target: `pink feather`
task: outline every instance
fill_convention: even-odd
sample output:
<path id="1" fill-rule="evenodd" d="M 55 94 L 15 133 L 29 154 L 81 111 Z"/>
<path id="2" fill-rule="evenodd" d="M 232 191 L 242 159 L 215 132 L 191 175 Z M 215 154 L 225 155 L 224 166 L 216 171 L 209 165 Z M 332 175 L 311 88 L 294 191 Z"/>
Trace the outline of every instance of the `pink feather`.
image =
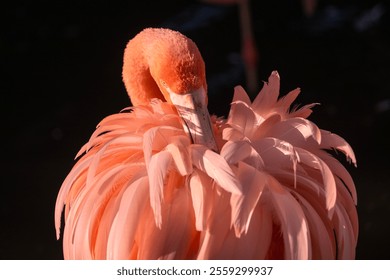
<path id="1" fill-rule="evenodd" d="M 280 75 L 274 70 L 253 102 L 242 87 L 236 86 L 227 120 L 213 116 L 210 120 L 204 110 L 197 110 L 207 103 L 204 64 L 194 43 L 179 33 L 164 29 L 145 29 L 131 41 L 125 53 L 124 80 L 131 99 L 137 104 L 102 120 L 87 142 L 76 155 L 77 161 L 60 188 L 55 207 L 55 224 L 57 239 L 63 230 L 63 250 L 65 259 L 354 259 L 358 236 L 357 193 L 352 177 L 346 169 L 330 152 L 339 151 L 356 166 L 355 154 L 345 139 L 319 127 L 308 118 L 315 103 L 293 108 L 293 103 L 300 93 L 299 87 L 279 99 Z M 203 112 L 201 120 L 207 123 L 190 129 L 187 122 L 194 112 Z M 191 134 L 194 128 L 200 138 L 211 137 L 200 144 Z M 183 102 L 179 111 L 172 100 Z M 186 120 L 180 117 L 183 112 L 188 115 Z M 61 216 L 65 223 L 61 229 Z"/>

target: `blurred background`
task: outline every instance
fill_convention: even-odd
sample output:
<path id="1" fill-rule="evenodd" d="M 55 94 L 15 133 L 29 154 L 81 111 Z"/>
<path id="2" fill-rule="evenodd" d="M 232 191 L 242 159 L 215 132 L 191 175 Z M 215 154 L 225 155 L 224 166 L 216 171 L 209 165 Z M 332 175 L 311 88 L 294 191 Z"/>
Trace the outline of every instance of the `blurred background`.
<path id="1" fill-rule="evenodd" d="M 0 85 L 2 124 L 2 134 L 0 204 L 0 259 L 62 259 L 61 241 L 56 241 L 54 225 L 54 211 L 55 199 L 62 182 L 74 164 L 74 157 L 103 117 L 118 112 L 130 104 L 121 79 L 122 56 L 126 42 L 146 27 L 168 27 L 182 32 L 196 42 L 205 60 L 209 87 L 209 109 L 211 113 L 226 116 L 235 85 L 242 84 L 254 96 L 273 70 L 278 70 L 281 77 L 281 95 L 299 86 L 303 90 L 296 104 L 319 103 L 310 118 L 322 128 L 341 135 L 351 144 L 357 157 L 358 167 L 352 167 L 340 156 L 355 180 L 358 193 L 358 210 L 360 221 L 360 232 L 357 250 L 357 259 L 390 259 L 390 174 L 388 133 L 390 126 L 390 45 L 389 2 L 376 0 L 306 1 L 296 0 L 250 1 L 246 12 L 236 4 L 222 4 L 223 0 L 207 1 L 9 1 L 3 7 L 0 43 L 2 72 Z M 252 69 L 250 81 L 257 80 L 255 86 L 248 80 L 245 69 Z M 242 28 L 247 18 L 252 26 Z M 239 15 L 245 15 L 242 22 Z"/>

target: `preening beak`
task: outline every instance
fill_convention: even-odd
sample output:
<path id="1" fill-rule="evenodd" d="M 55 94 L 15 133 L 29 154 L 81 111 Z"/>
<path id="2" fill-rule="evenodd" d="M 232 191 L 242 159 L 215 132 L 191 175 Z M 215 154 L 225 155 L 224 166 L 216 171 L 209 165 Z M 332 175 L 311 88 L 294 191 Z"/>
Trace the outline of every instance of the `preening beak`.
<path id="1" fill-rule="evenodd" d="M 194 91 L 186 94 L 177 94 L 173 92 L 168 89 L 169 95 L 172 103 L 176 108 L 184 123 L 192 139 L 193 143 L 207 146 L 208 148 L 218 152 L 218 147 L 217 147 L 213 132 L 209 113 L 207 109 L 206 98 L 206 94 L 205 89 L 202 87 Z"/>

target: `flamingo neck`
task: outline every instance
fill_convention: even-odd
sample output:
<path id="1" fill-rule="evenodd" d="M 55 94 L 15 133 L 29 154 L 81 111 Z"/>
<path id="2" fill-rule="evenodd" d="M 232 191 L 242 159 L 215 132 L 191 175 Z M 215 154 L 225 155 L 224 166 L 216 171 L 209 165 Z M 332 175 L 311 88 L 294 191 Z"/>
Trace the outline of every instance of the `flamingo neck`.
<path id="1" fill-rule="evenodd" d="M 144 105 L 149 104 L 150 100 L 154 98 L 158 98 L 162 100 L 165 100 L 154 78 L 151 73 L 150 64 L 150 56 L 145 48 L 147 45 L 146 38 L 141 36 L 136 36 L 135 38 L 129 41 L 124 53 L 124 57 L 122 75 L 126 90 L 133 106 Z"/>

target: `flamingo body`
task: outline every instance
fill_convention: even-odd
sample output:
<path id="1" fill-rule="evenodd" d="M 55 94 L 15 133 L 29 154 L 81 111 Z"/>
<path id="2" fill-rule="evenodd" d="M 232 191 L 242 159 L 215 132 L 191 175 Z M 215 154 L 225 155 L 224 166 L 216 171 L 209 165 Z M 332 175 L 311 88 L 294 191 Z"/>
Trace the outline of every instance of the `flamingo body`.
<path id="1" fill-rule="evenodd" d="M 296 89 L 279 99 L 280 78 L 275 70 L 252 103 L 242 87 L 236 87 L 228 119 L 210 117 L 211 140 L 198 139 L 196 133 L 207 139 L 210 135 L 197 126 L 191 127 L 192 113 L 197 111 L 175 104 L 177 98 L 182 97 L 186 100 L 194 94 L 200 93 L 196 106 L 206 106 L 207 98 L 202 95 L 206 87 L 203 61 L 195 45 L 179 33 L 163 29 L 145 29 L 130 42 L 125 52 L 124 81 L 131 99 L 136 106 L 105 118 L 77 155 L 79 159 L 63 183 L 57 198 L 55 216 L 57 235 L 59 239 L 62 212 L 64 207 L 63 251 L 65 259 L 354 259 L 358 233 L 358 219 L 355 205 L 357 198 L 354 182 L 344 166 L 326 151 L 332 149 L 340 150 L 351 161 L 356 164 L 354 153 L 346 141 L 337 135 L 319 128 L 308 119 L 314 103 L 294 110 L 290 108 L 300 91 Z M 175 57 L 178 53 L 165 56 L 153 48 L 157 46 L 164 52 L 171 48 L 170 44 L 178 45 L 176 39 L 189 60 Z M 175 60 L 161 68 L 151 64 L 159 62 L 154 56 Z M 148 47 L 143 47 L 143 42 L 152 40 Z M 142 52 L 140 58 L 134 54 Z M 183 79 L 176 82 L 173 77 Z M 131 48 L 137 45 L 141 50 Z M 165 45 L 158 44 L 161 39 Z"/>

